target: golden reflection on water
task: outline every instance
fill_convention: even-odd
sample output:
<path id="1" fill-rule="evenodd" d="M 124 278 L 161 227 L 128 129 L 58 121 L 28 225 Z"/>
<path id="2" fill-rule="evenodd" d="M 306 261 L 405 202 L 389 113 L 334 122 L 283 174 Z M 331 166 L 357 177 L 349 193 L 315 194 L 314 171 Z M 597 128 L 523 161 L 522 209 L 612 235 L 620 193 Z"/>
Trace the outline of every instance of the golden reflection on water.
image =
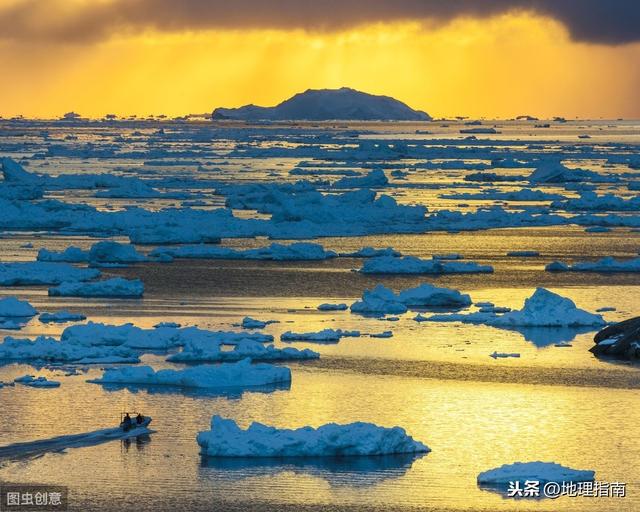
<path id="1" fill-rule="evenodd" d="M 542 460 L 558 462 L 575 468 L 594 469 L 599 480 L 628 482 L 628 497 L 623 500 L 570 499 L 536 502 L 533 510 L 637 510 L 638 504 L 640 446 L 633 435 L 626 435 L 620 427 L 638 425 L 637 391 L 630 390 L 405 379 L 320 371 L 309 368 L 297 368 L 290 392 L 245 393 L 241 399 L 209 399 L 172 394 L 131 393 L 125 390 L 110 392 L 93 385 L 83 385 L 78 378 L 63 378 L 63 387 L 49 392 L 20 388 L 0 391 L 7 408 L 1 422 L 4 431 L 13 424 L 28 431 L 21 434 L 23 438 L 43 437 L 78 430 L 78 421 L 70 425 L 70 418 L 78 418 L 88 429 L 108 424 L 121 408 L 138 408 L 153 416 L 156 430 L 148 444 L 125 450 L 117 443 L 69 451 L 66 455 L 47 455 L 28 464 L 16 463 L 0 469 L 0 478 L 22 481 L 66 482 L 80 495 L 124 497 L 133 481 L 141 496 L 160 501 L 183 495 L 205 500 L 210 496 L 224 496 L 232 501 L 310 503 L 436 505 L 474 509 L 522 510 L 523 504 L 477 488 L 475 480 L 479 472 L 514 461 Z M 201 466 L 194 437 L 198 431 L 206 429 L 212 413 L 234 418 L 244 427 L 254 420 L 281 427 L 315 426 L 329 422 L 369 421 L 388 426 L 400 425 L 434 451 L 412 463 L 365 471 L 314 464 L 297 466 L 274 464 L 264 469 L 251 464 L 232 470 Z"/>

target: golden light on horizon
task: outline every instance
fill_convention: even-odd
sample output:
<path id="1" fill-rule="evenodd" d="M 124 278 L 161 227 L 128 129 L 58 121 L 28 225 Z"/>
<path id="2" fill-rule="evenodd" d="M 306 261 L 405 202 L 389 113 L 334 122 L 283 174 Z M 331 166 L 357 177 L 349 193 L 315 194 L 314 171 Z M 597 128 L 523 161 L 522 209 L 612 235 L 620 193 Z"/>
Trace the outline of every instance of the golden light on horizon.
<path id="1" fill-rule="evenodd" d="M 0 87 L 0 114 L 6 116 L 57 117 L 71 109 L 85 116 L 166 114 L 171 116 L 207 112 L 218 106 L 234 107 L 249 103 L 270 106 L 308 88 L 333 88 L 347 86 L 370 93 L 391 95 L 434 116 L 512 117 L 518 115 L 582 117 L 640 117 L 640 102 L 635 101 L 640 81 L 640 72 L 628 66 L 640 56 L 640 44 L 609 46 L 571 42 L 564 26 L 550 19 L 527 14 L 509 15 L 480 20 L 462 19 L 433 29 L 416 22 L 367 25 L 340 32 L 312 33 L 301 30 L 227 30 L 168 33 L 150 31 L 137 35 L 118 35 L 102 42 L 53 44 L 0 42 L 0 65 L 6 72 Z"/>

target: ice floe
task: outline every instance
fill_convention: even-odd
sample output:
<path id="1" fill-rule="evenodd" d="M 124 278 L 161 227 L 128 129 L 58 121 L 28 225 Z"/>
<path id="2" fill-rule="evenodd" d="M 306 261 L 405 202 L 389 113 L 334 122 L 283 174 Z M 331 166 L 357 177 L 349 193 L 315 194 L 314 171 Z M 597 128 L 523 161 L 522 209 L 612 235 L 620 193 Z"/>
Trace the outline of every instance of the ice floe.
<path id="1" fill-rule="evenodd" d="M 305 427 L 293 430 L 289 429 L 280 429 L 253 422 L 246 430 L 239 427 L 235 421 L 215 415 L 211 421 L 211 430 L 198 433 L 197 439 L 202 455 L 210 457 L 323 457 L 367 456 L 430 452 L 429 448 L 421 442 L 414 440 L 402 427 L 385 428 L 370 423 L 358 422 L 345 425 L 327 424 L 317 428 Z"/>
<path id="2" fill-rule="evenodd" d="M 45 376 L 35 377 L 32 375 L 26 375 L 15 379 L 14 378 L 14 382 L 31 387 L 42 388 L 55 388 L 60 386 L 60 382 L 51 380 L 48 380 Z"/>
<path id="3" fill-rule="evenodd" d="M 264 321 L 258 320 L 247 316 L 242 319 L 241 327 L 245 329 L 261 329 L 273 323 L 279 322 L 275 320 L 270 320 Z"/>
<path id="4" fill-rule="evenodd" d="M 482 486 L 505 487 L 509 485 L 509 482 L 520 482 L 524 488 L 524 481 L 537 481 L 543 484 L 549 482 L 556 482 L 562 485 L 562 482 L 574 482 L 593 481 L 595 476 L 595 472 L 591 470 L 577 470 L 552 462 L 544 462 L 536 461 L 534 462 L 516 462 L 512 464 L 506 464 L 497 468 L 480 473 L 477 478 L 478 484 Z"/>
<path id="5" fill-rule="evenodd" d="M 78 268 L 66 263 L 38 262 L 13 262 L 9 263 L 0 263 L 0 285 L 5 286 L 48 285 L 58 285 L 65 282 L 80 281 L 87 281 L 100 276 L 100 271 L 96 269 L 84 268 Z"/>
<path id="6" fill-rule="evenodd" d="M 547 265 L 545 269 L 551 272 L 563 272 L 567 271 L 580 272 L 596 272 L 603 273 L 626 272 L 640 272 L 640 258 L 635 258 L 627 260 L 618 260 L 609 256 L 595 262 L 578 262 L 571 264 L 555 261 Z"/>
<path id="7" fill-rule="evenodd" d="M 52 338 L 40 336 L 34 340 L 7 337 L 0 344 L 0 361 L 50 362 L 72 362 L 81 364 L 104 363 L 135 363 L 139 361 L 138 354 L 132 349 L 125 347 L 102 347 L 77 345 L 69 342 L 59 341 Z"/>
<path id="8" fill-rule="evenodd" d="M 201 365 L 178 370 L 169 369 L 155 370 L 148 366 L 141 366 L 114 368 L 107 369 L 102 376 L 89 382 L 101 384 L 129 384 L 153 386 L 168 386 L 198 388 L 221 388 L 263 386 L 291 381 L 291 371 L 287 368 L 264 363 L 252 364 L 249 358 L 232 363 L 223 363 L 219 365 Z"/>
<path id="9" fill-rule="evenodd" d="M 430 260 L 422 259 L 413 256 L 397 257 L 390 257 L 384 256 L 369 259 L 364 262 L 360 272 L 367 274 L 440 274 L 463 273 L 489 273 L 493 272 L 493 267 L 489 265 L 480 265 L 474 262 L 468 261 L 444 261 L 440 258 L 435 258 Z"/>
<path id="10" fill-rule="evenodd" d="M 37 314 L 37 311 L 29 302 L 20 300 L 14 297 L 5 297 L 0 300 L 0 317 L 6 318 L 11 317 L 31 317 Z"/>
<path id="11" fill-rule="evenodd" d="M 318 304 L 317 309 L 321 311 L 343 311 L 348 309 L 348 305 L 344 303 L 323 303 L 319 305 Z"/>
<path id="12" fill-rule="evenodd" d="M 299 350 L 292 347 L 278 348 L 272 345 L 268 345 L 252 340 L 245 340 L 237 342 L 232 350 L 223 350 L 223 343 L 207 339 L 198 338 L 187 340 L 182 351 L 169 356 L 166 360 L 176 362 L 210 362 L 233 361 L 250 358 L 254 361 L 279 361 L 316 359 L 320 357 L 318 353 L 309 349 Z"/>
<path id="13" fill-rule="evenodd" d="M 90 282 L 65 282 L 55 287 L 49 288 L 48 292 L 50 296 L 94 297 L 127 298 L 137 298 L 142 297 L 144 290 L 143 282 L 138 279 L 129 280 L 121 277 L 117 277 L 105 280 Z"/>
<path id="14" fill-rule="evenodd" d="M 269 246 L 255 249 L 239 250 L 231 248 L 214 246 L 204 244 L 191 246 L 169 247 L 160 247 L 151 251 L 150 256 L 155 257 L 189 258 L 212 259 L 239 259 L 262 260 L 322 260 L 337 257 L 335 252 L 325 250 L 320 244 L 299 242 L 288 245 L 274 243 Z"/>
<path id="15" fill-rule="evenodd" d="M 85 315 L 78 313 L 73 313 L 65 310 L 61 310 L 54 313 L 43 313 L 37 318 L 44 323 L 61 322 L 59 323 L 66 322 L 81 321 L 86 319 Z"/>
<path id="16" fill-rule="evenodd" d="M 316 332 L 298 333 L 287 331 L 281 334 L 281 340 L 286 342 L 301 341 L 323 343 L 337 343 L 344 337 L 358 337 L 361 335 L 360 331 L 346 331 L 339 329 L 326 329 Z"/>

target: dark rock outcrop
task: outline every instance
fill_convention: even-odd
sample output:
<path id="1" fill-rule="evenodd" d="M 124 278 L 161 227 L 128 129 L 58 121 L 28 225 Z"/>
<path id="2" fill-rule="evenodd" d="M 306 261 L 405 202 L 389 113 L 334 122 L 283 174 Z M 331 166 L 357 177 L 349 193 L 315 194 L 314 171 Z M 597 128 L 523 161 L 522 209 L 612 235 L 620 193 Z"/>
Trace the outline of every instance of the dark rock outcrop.
<path id="1" fill-rule="evenodd" d="M 636 317 L 608 326 L 597 333 L 594 338 L 595 346 L 590 349 L 595 355 L 603 355 L 632 360 L 633 359 L 640 359 L 640 317 Z"/>
<path id="2" fill-rule="evenodd" d="M 295 95 L 287 100 L 274 107 L 262 107 L 254 105 L 248 105 L 237 108 L 216 108 L 212 114 L 212 120 L 273 121 L 303 121 L 352 120 L 367 121 L 381 120 L 398 121 L 428 121 L 432 119 L 427 113 L 413 109 L 404 103 L 391 97 L 370 94 L 345 87 L 338 89 L 331 89 L 309 90 Z"/>

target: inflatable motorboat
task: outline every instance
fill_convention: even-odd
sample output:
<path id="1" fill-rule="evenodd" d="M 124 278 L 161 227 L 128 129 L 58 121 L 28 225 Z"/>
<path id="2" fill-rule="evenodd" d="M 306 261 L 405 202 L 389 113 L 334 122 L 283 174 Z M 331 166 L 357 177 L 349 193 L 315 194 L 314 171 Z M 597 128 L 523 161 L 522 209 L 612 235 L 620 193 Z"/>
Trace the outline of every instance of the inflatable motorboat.
<path id="1" fill-rule="evenodd" d="M 140 413 L 136 412 L 122 412 L 121 414 L 120 429 L 125 432 L 131 431 L 140 428 L 145 428 L 149 425 L 152 420 L 151 416 L 145 416 Z M 130 419 L 127 422 L 127 416 Z"/>

